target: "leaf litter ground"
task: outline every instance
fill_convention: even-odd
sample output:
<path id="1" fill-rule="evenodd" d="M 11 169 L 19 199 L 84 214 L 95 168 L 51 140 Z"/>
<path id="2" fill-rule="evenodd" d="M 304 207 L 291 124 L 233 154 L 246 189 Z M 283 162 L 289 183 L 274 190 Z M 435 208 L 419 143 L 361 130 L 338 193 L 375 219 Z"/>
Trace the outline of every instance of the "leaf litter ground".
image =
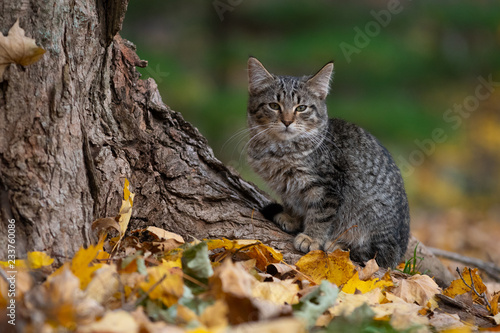
<path id="1" fill-rule="evenodd" d="M 139 333 L 174 332 L 434 332 L 470 332 L 478 330 L 500 331 L 499 292 L 488 291 L 476 269 L 464 268 L 459 279 L 442 291 L 430 276 L 419 274 L 408 275 L 398 271 L 380 269 L 373 259 L 362 268 L 349 261 L 349 253 L 339 250 L 329 254 L 316 250 L 305 255 L 294 265 L 285 264 L 280 253 L 256 240 L 211 239 L 185 243 L 181 236 L 156 227 L 126 232 L 132 211 L 134 194 L 130 192 L 126 180 L 122 205 L 118 216 L 98 220 L 93 223 L 93 230 L 100 237 L 96 244 L 80 249 L 72 259 L 55 268 L 53 259 L 45 252 L 30 252 L 25 260 L 16 260 L 16 328 L 22 332 L 69 332 L 92 333 L 102 332 Z M 0 281 L 0 305 L 4 310 L 11 301 L 6 273 L 9 262 L 0 262 L 3 277 Z M 9 320 L 5 313 L 1 321 Z"/>

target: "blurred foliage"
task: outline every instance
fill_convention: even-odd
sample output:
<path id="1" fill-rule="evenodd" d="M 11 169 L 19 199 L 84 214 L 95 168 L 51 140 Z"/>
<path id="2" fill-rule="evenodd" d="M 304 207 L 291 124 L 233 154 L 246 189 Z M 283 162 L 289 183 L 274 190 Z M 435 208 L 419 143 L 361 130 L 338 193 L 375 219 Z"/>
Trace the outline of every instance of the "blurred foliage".
<path id="1" fill-rule="evenodd" d="M 249 55 L 257 56 L 272 73 L 294 75 L 313 74 L 328 61 L 335 60 L 336 71 L 332 92 L 328 100 L 330 115 L 354 122 L 370 131 L 386 145 L 400 165 L 410 162 L 411 172 L 403 172 L 412 207 L 440 209 L 456 206 L 487 211 L 500 208 L 500 85 L 493 86 L 493 91 L 465 116 L 458 115 L 462 120 L 460 125 L 446 118 L 447 110 L 467 102 L 477 94 L 478 76 L 500 82 L 500 2 L 494 1 L 360 1 L 353 3 L 337 1 L 275 1 L 253 0 L 228 1 L 131 0 L 121 35 L 137 45 L 140 58 L 148 60 L 149 66 L 141 70 L 144 79 L 151 77 L 157 82 L 165 103 L 180 112 L 206 136 L 216 155 L 225 163 L 233 166 L 245 177 L 263 187 L 262 182 L 246 167 L 244 148 L 246 139 L 234 134 L 245 127 L 247 90 L 246 61 Z M 416 143 L 431 139 L 434 129 L 442 129 L 446 138 L 427 152 Z M 345 43 L 358 48 L 358 53 L 345 54 Z M 393 14 L 389 17 L 382 15 L 392 8 Z M 384 26 L 377 22 L 376 16 L 385 21 Z M 358 31 L 366 33 L 365 43 Z"/>

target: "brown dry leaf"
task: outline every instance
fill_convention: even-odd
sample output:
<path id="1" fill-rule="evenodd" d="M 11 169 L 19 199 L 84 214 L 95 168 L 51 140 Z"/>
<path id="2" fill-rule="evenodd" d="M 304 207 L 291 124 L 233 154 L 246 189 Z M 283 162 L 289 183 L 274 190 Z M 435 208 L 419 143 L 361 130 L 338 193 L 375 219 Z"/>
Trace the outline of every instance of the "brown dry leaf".
<path id="1" fill-rule="evenodd" d="M 139 325 L 131 314 L 123 310 L 118 310 L 116 311 L 108 312 L 98 321 L 85 325 L 79 326 L 76 332 L 79 333 L 99 333 L 103 332 L 110 333 L 139 333 Z"/>
<path id="2" fill-rule="evenodd" d="M 7 66 L 12 63 L 19 64 L 23 66 L 27 66 L 36 62 L 37 62 L 46 51 L 43 49 L 37 46 L 35 40 L 25 36 L 25 31 L 19 27 L 19 18 L 11 28 L 6 37 L 0 32 L 0 82 L 3 82 L 3 74 Z"/>
<path id="3" fill-rule="evenodd" d="M 96 317 L 101 316 L 104 311 L 101 305 L 94 300 L 88 297 L 80 288 L 80 281 L 65 265 L 63 269 L 59 274 L 49 276 L 46 282 L 36 288 L 31 290 L 26 296 L 26 306 L 32 312 L 34 318 L 44 318 L 44 321 L 65 327 L 66 328 L 73 329 L 80 325 L 86 324 L 94 321 Z"/>
<path id="4" fill-rule="evenodd" d="M 338 286 L 342 285 L 348 281 L 355 274 L 355 267 L 349 259 L 349 252 L 338 249 L 331 253 L 328 254 L 320 250 L 312 251 L 300 258 L 296 265 L 297 269 L 301 272 L 312 278 L 316 284 L 320 284 L 322 280 L 327 280 Z"/>
<path id="5" fill-rule="evenodd" d="M 475 332 L 478 327 L 471 326 L 463 322 L 458 315 L 459 314 L 443 313 L 436 312 L 431 315 L 429 323 L 439 332 L 443 332 L 444 331 L 449 333 L 452 332 L 472 332 L 473 328 Z"/>
<path id="6" fill-rule="evenodd" d="M 115 265 L 104 265 L 94 272 L 92 280 L 89 283 L 85 291 L 87 296 L 95 300 L 100 304 L 104 304 L 108 302 L 116 292 L 119 292 L 120 283 L 118 279 L 117 269 Z"/>
<path id="7" fill-rule="evenodd" d="M 425 306 L 430 299 L 436 294 L 440 292 L 440 289 L 436 283 L 433 279 L 426 275 L 422 275 L 416 274 L 406 279 L 402 279 L 398 281 L 398 286 L 394 288 L 391 292 L 398 297 L 402 299 L 407 303 L 411 303 L 415 302 L 421 306 Z"/>
<path id="8" fill-rule="evenodd" d="M 259 282 L 244 269 L 240 263 L 233 263 L 231 259 L 226 259 L 222 264 L 215 269 L 214 274 L 210 279 L 211 290 L 215 293 L 216 297 L 220 297 L 221 294 L 229 293 L 239 297 L 248 298 L 252 296 L 252 288 Z"/>
<path id="9" fill-rule="evenodd" d="M 240 256 L 241 260 L 256 259 L 256 267 L 263 272 L 269 264 L 275 263 L 279 263 L 283 258 L 282 254 L 268 246 L 257 240 L 229 240 L 224 238 L 222 239 L 214 239 L 206 240 L 208 246 L 208 250 L 211 251 L 215 249 L 222 248 L 226 249 L 231 254 Z"/>
<path id="10" fill-rule="evenodd" d="M 304 321 L 297 318 L 282 318 L 276 320 L 260 322 L 250 323 L 237 326 L 232 329 L 231 332 L 236 333 L 252 333 L 256 332 L 263 333 L 306 333 L 307 331 L 306 326 Z"/>
<path id="11" fill-rule="evenodd" d="M 480 294 L 487 291 L 486 287 L 482 281 L 482 280 L 478 274 L 478 270 L 479 269 L 475 268 L 471 270 L 465 266 L 462 273 L 463 278 L 470 287 L 471 283 L 471 275 L 477 292 Z M 443 295 L 448 296 L 453 298 L 458 295 L 460 295 L 469 292 L 471 289 L 465 285 L 461 278 L 459 278 L 451 282 L 450 286 L 443 291 Z M 473 299 L 475 300 L 479 297 L 473 293 Z"/>
<path id="12" fill-rule="evenodd" d="M 139 332 L 144 333 L 181 333 L 185 332 L 185 330 L 176 326 L 170 325 L 162 321 L 158 321 L 153 323 L 144 312 L 143 306 L 138 306 L 134 311 L 130 313 L 138 324 L 139 326 Z"/>
<path id="13" fill-rule="evenodd" d="M 379 270 L 379 267 L 375 259 L 372 259 L 365 263 L 367 264 L 359 271 L 359 278 L 360 280 L 365 281 L 371 279 L 372 275 Z"/>
<path id="14" fill-rule="evenodd" d="M 140 229 L 129 232 L 136 237 L 129 237 L 124 239 L 123 242 L 125 242 L 130 239 L 133 239 L 139 242 L 132 247 L 144 249 L 153 253 L 170 251 L 177 248 L 181 245 L 185 243 L 183 238 L 179 235 L 165 230 L 160 228 L 150 226 L 145 229 Z"/>

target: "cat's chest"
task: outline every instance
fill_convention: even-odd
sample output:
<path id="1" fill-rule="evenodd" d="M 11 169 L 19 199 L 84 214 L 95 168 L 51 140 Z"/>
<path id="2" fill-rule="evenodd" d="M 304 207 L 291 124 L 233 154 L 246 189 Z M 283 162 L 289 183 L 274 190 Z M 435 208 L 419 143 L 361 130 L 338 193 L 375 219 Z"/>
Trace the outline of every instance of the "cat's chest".
<path id="1" fill-rule="evenodd" d="M 265 179 L 272 189 L 281 195 L 290 196 L 296 196 L 300 195 L 301 191 L 315 181 L 315 177 L 313 171 L 314 167 L 311 163 L 310 159 L 304 156 L 295 156 L 294 155 L 277 157 L 273 156 L 267 156 L 259 160 L 251 161 L 251 165 L 258 174 Z"/>

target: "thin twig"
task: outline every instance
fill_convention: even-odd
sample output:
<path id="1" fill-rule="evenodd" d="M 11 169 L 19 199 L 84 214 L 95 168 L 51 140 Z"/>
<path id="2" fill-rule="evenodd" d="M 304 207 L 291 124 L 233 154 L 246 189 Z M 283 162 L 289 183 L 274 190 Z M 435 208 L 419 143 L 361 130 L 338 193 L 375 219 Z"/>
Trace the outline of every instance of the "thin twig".
<path id="1" fill-rule="evenodd" d="M 469 288 L 480 298 L 484 301 L 486 307 L 489 312 L 492 312 L 491 306 L 489 302 L 485 293 L 486 292 L 479 294 L 475 287 L 473 278 L 472 273 L 472 269 L 468 268 L 471 281 L 471 285 L 467 284 L 461 273 L 459 267 L 458 269 L 458 266 L 456 270 L 464 284 Z"/>
<path id="2" fill-rule="evenodd" d="M 316 282 L 311 278 L 305 274 L 301 272 L 292 266 L 286 263 L 286 262 L 282 260 L 279 262 L 285 265 L 291 269 L 295 272 L 304 277 L 305 279 L 314 284 L 316 284 Z"/>
<path id="3" fill-rule="evenodd" d="M 480 269 L 493 279 L 498 282 L 500 282 L 500 268 L 493 263 L 483 261 L 479 259 L 465 256 L 456 253 L 443 250 L 435 248 L 427 247 L 434 255 L 447 259 L 448 259 L 462 263 L 466 265 L 472 266 Z"/>

